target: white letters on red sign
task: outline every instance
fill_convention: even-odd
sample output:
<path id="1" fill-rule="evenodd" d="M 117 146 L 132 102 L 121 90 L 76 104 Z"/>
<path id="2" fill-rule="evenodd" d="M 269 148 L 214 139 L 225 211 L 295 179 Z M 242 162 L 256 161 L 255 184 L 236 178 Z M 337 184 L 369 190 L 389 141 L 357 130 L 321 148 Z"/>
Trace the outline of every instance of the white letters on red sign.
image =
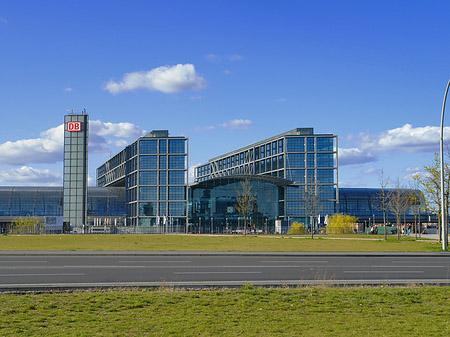
<path id="1" fill-rule="evenodd" d="M 67 122 L 67 131 L 72 132 L 77 132 L 81 131 L 81 122 L 77 121 L 73 122 Z"/>

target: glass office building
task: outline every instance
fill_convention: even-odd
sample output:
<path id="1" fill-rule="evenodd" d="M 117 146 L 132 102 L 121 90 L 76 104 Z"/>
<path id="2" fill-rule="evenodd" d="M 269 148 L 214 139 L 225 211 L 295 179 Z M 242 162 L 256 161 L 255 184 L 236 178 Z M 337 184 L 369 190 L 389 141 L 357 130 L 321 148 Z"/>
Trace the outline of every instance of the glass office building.
<path id="1" fill-rule="evenodd" d="M 185 232 L 188 220 L 188 184 L 187 180 L 188 158 L 188 139 L 184 137 L 169 137 L 168 130 L 155 130 L 138 139 L 102 165 L 97 170 L 97 186 L 121 186 L 125 188 L 127 208 L 127 225 L 139 228 L 139 232 L 150 233 Z"/>
<path id="2" fill-rule="evenodd" d="M 201 187 L 204 182 L 224 177 L 231 177 L 239 175 L 247 177 L 262 176 L 276 178 L 273 182 L 274 186 L 282 187 L 277 198 L 277 213 L 273 213 L 267 220 L 271 222 L 278 219 L 291 220 L 306 223 L 310 222 L 311 216 L 333 214 L 335 210 L 335 204 L 338 199 L 337 172 L 337 136 L 330 134 L 314 134 L 313 128 L 297 128 L 214 158 L 210 159 L 208 163 L 198 166 L 195 171 L 195 177 L 196 185 L 190 186 L 194 190 Z M 214 213 L 215 206 L 211 205 L 209 214 L 201 216 L 212 218 L 221 216 Z M 193 200 L 192 214 L 193 218 L 200 216 L 196 208 L 195 200 Z M 311 198 L 316 198 L 317 202 L 312 212 Z M 210 203 L 215 204 L 215 200 L 211 199 Z M 197 193 L 193 192 L 193 196 Z"/>
<path id="3" fill-rule="evenodd" d="M 64 171 L 63 175 L 64 203 L 63 210 L 64 218 L 64 222 L 69 224 L 74 232 L 81 232 L 86 224 L 87 210 L 87 194 L 88 172 L 88 115 L 84 113 L 82 114 L 70 114 L 65 116 L 64 121 Z"/>

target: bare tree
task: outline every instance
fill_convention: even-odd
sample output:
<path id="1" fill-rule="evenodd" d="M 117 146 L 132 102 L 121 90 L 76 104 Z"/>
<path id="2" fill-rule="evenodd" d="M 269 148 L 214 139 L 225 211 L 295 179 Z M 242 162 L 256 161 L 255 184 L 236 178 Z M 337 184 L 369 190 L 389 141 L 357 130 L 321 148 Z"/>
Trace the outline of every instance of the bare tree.
<path id="1" fill-rule="evenodd" d="M 420 222 L 421 198 L 421 193 L 419 189 L 420 187 L 420 179 L 418 174 L 417 173 L 412 176 L 413 180 L 411 184 L 412 192 L 411 190 L 410 196 L 411 204 L 414 215 L 414 227 L 415 237 L 417 241 L 417 237 L 418 233 L 419 230 L 417 222 L 417 216 L 419 219 L 419 224 Z"/>
<path id="2" fill-rule="evenodd" d="M 249 179 L 245 179 L 240 182 L 240 189 L 236 189 L 237 195 L 237 202 L 235 205 L 236 211 L 244 217 L 244 236 L 247 232 L 247 219 L 248 215 L 252 213 L 255 208 L 257 195 L 252 190 L 252 186 Z"/>
<path id="3" fill-rule="evenodd" d="M 312 180 L 308 180 L 308 182 L 305 186 L 305 190 L 303 195 L 303 199 L 305 203 L 305 207 L 306 213 L 310 216 L 311 236 L 312 240 L 314 238 L 314 234 L 313 223 L 319 212 L 321 207 L 319 196 L 320 190 L 319 192 L 318 187 Z"/>
<path id="4" fill-rule="evenodd" d="M 397 233 L 397 238 L 400 239 L 400 234 L 401 218 L 403 213 L 409 206 L 409 192 L 401 187 L 398 179 L 395 188 L 389 191 L 388 196 L 388 207 L 396 217 Z"/>
<path id="5" fill-rule="evenodd" d="M 386 189 L 390 182 L 390 179 L 384 177 L 384 172 L 382 169 L 379 174 L 380 193 L 379 193 L 378 197 L 379 201 L 378 205 L 378 209 L 382 211 L 383 215 L 384 238 L 386 241 L 387 239 L 386 224 L 386 213 L 388 206 L 388 201 L 387 199 L 388 193 Z"/>

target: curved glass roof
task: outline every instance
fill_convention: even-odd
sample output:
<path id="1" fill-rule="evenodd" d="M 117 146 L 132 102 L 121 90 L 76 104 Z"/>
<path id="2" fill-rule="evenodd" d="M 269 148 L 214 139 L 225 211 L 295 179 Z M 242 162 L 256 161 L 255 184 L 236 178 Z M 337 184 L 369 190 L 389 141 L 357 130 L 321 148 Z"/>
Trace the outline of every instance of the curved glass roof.
<path id="1" fill-rule="evenodd" d="M 232 175 L 226 176 L 218 177 L 210 179 L 190 185 L 190 187 L 199 188 L 204 188 L 222 185 L 237 181 L 245 180 L 247 179 L 251 181 L 258 181 L 270 183 L 274 184 L 274 185 L 283 187 L 285 186 L 294 185 L 294 181 L 289 180 L 282 178 L 272 176 L 256 175 Z"/>

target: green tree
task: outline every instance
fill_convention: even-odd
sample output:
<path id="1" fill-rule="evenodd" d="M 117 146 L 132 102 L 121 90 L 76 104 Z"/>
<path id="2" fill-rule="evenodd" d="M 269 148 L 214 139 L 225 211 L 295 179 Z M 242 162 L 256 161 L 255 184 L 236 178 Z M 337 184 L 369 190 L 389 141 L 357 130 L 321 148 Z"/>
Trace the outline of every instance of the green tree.
<path id="1" fill-rule="evenodd" d="M 434 153 L 433 162 L 429 165 L 424 165 L 424 173 L 418 174 L 416 178 L 422 187 L 422 190 L 429 210 L 438 217 L 438 222 L 439 242 L 441 242 L 441 199 L 440 176 L 441 171 L 440 168 L 440 162 L 439 153 Z M 444 167 L 444 202 L 445 208 L 444 213 L 448 216 L 449 195 L 450 177 L 450 165 L 447 159 L 447 162 Z M 449 160 L 450 158 L 448 150 L 446 156 Z"/>
<path id="2" fill-rule="evenodd" d="M 19 218 L 14 218 L 13 223 L 12 232 L 16 234 L 28 234 L 35 233 L 34 228 L 35 230 L 35 225 L 40 225 L 39 221 L 37 217 L 27 215 L 26 217 L 19 216 Z"/>
<path id="3" fill-rule="evenodd" d="M 327 234 L 346 234 L 353 233 L 353 225 L 357 222 L 358 218 L 357 217 L 344 214 L 340 214 L 338 213 L 333 215 L 328 218 L 328 225 L 326 226 L 326 230 Z"/>

